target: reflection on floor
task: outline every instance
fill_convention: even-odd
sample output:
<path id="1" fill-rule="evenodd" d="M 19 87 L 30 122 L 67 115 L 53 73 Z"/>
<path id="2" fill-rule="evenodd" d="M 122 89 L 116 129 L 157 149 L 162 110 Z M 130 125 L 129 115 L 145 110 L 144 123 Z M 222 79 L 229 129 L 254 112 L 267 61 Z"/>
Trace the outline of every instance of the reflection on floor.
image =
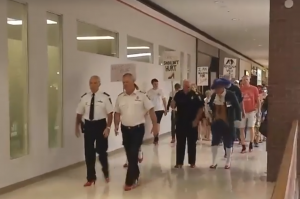
<path id="1" fill-rule="evenodd" d="M 7 194 L 1 196 L 1 199 L 87 199 L 199 199 L 207 198 L 216 199 L 269 199 L 273 188 L 273 184 L 265 182 L 266 160 L 265 145 L 251 153 L 245 154 L 239 154 L 240 147 L 236 146 L 233 157 L 232 167 L 229 171 L 222 168 L 225 163 L 223 151 L 221 146 L 219 151 L 220 167 L 216 170 L 211 170 L 208 168 L 211 162 L 209 142 L 198 145 L 197 164 L 197 168 L 193 169 L 186 167 L 180 171 L 172 168 L 175 161 L 175 148 L 169 144 L 169 139 L 162 139 L 159 146 L 147 145 L 143 146 L 144 155 L 145 159 L 141 165 L 141 186 L 129 192 L 124 192 L 122 188 L 124 181 L 126 170 L 122 168 L 125 158 L 124 153 L 110 157 L 111 173 L 111 181 L 108 185 L 101 179 L 100 174 L 101 169 L 98 163 L 99 179 L 94 187 L 85 188 L 82 186 L 85 181 L 85 167 L 77 168 L 37 183 L 28 186 Z"/>

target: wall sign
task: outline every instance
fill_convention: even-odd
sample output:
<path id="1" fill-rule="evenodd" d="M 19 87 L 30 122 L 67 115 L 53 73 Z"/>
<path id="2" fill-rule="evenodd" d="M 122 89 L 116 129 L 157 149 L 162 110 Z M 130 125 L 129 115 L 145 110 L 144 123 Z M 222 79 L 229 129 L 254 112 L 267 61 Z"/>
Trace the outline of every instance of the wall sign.
<path id="1" fill-rule="evenodd" d="M 164 75 L 164 80 L 173 80 L 180 81 L 181 77 L 180 60 L 180 55 L 178 52 L 174 51 L 166 51 L 163 53 L 163 57 Z"/>
<path id="2" fill-rule="evenodd" d="M 223 74 L 223 76 L 228 76 L 230 80 L 231 79 L 236 77 L 236 75 L 237 59 L 229 58 L 224 58 Z"/>
<path id="3" fill-rule="evenodd" d="M 197 86 L 208 86 L 209 84 L 209 74 L 208 76 L 209 67 L 207 66 L 199 66 L 201 67 L 197 67 Z"/>
<path id="4" fill-rule="evenodd" d="M 127 73 L 131 73 L 136 79 L 136 65 L 131 63 L 129 64 L 117 64 L 111 65 L 111 82 L 121 82 L 124 74 Z"/>

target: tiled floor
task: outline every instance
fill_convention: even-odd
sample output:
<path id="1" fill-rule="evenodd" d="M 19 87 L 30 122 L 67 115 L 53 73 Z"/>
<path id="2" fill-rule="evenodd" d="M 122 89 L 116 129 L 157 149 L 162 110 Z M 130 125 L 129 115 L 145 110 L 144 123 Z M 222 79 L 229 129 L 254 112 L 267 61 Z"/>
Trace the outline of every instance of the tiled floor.
<path id="1" fill-rule="evenodd" d="M 266 154 L 264 150 L 264 146 L 250 154 L 239 154 L 240 147 L 236 146 L 233 158 L 232 167 L 229 171 L 223 169 L 224 162 L 222 146 L 219 151 L 220 167 L 216 170 L 211 170 L 208 168 L 211 162 L 209 142 L 198 145 L 197 164 L 197 168 L 193 169 L 186 167 L 181 170 L 176 170 L 172 168 L 175 160 L 175 148 L 169 144 L 169 139 L 162 139 L 159 146 L 147 145 L 143 146 L 144 155 L 145 159 L 141 165 L 141 186 L 129 192 L 124 192 L 122 188 L 124 181 L 126 170 L 122 168 L 125 158 L 124 154 L 116 155 L 110 158 L 111 172 L 111 182 L 108 184 L 104 183 L 100 177 L 95 187 L 84 188 L 82 185 L 85 181 L 85 168 L 83 167 L 71 170 L 38 183 L 30 185 L 10 193 L 0 196 L 1 199 L 196 199 L 200 198 L 219 199 L 269 199 L 274 185 L 265 182 L 266 160 Z M 101 170 L 98 164 L 99 177 Z"/>

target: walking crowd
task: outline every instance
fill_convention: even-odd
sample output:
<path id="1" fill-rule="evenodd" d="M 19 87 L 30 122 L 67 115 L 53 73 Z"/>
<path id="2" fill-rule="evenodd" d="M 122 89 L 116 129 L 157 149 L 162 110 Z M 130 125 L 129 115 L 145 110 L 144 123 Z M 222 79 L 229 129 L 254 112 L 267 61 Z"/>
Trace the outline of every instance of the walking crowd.
<path id="1" fill-rule="evenodd" d="M 110 182 L 109 167 L 107 154 L 108 146 L 108 138 L 112 124 L 114 124 L 115 136 L 121 133 L 127 160 L 124 166 L 127 170 L 124 188 L 126 192 L 138 186 L 140 173 L 138 164 L 143 161 L 143 153 L 141 147 L 144 138 L 146 115 L 150 117 L 152 124 L 153 144 L 158 145 L 159 141 L 160 124 L 162 117 L 171 112 L 171 144 L 176 143 L 176 162 L 174 168 L 181 169 L 184 163 L 185 152 L 187 147 L 188 161 L 191 168 L 196 167 L 196 149 L 197 143 L 211 141 L 212 164 L 208 167 L 215 170 L 218 166 L 217 157 L 219 146 L 223 145 L 226 162 L 224 168 L 231 169 L 231 158 L 235 141 L 241 146 L 241 153 L 252 152 L 254 147 L 258 147 L 266 138 L 266 128 L 267 114 L 267 86 L 250 86 L 250 77 L 246 75 L 239 81 L 232 82 L 226 78 L 215 79 L 210 89 L 202 94 L 195 84 L 191 84 L 188 80 L 183 80 L 182 89 L 180 84 L 175 84 L 167 101 L 163 91 L 159 86 L 159 82 L 156 78 L 151 80 L 152 88 L 146 93 L 141 91 L 135 83 L 135 77 L 127 72 L 123 77 L 123 92 L 118 95 L 114 106 L 108 93 L 99 91 L 101 83 L 99 76 L 92 76 L 89 81 L 90 91 L 82 95 L 76 111 L 75 133 L 78 138 L 83 132 L 87 175 L 87 182 L 83 185 L 87 187 L 95 184 L 97 178 L 95 169 L 96 155 L 98 153 L 105 182 Z M 246 137 L 250 138 L 247 146 Z"/>

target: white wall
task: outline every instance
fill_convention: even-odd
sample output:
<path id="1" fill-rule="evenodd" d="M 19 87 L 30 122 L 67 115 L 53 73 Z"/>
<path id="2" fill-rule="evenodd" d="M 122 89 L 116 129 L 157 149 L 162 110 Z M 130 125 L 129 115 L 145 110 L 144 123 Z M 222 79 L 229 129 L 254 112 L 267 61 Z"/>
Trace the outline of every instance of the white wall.
<path id="1" fill-rule="evenodd" d="M 163 81 L 163 68 L 158 65 L 158 44 L 184 53 L 184 56 L 191 55 L 191 65 L 195 65 L 195 47 L 196 43 L 194 38 L 170 27 L 114 0 L 78 0 L 70 2 L 69 0 L 21 0 L 28 4 L 29 14 L 28 28 L 29 68 L 29 119 L 30 155 L 10 161 L 9 144 L 8 76 L 7 78 L 8 68 L 6 22 L 6 1 L 0 1 L 0 108 L 1 112 L 0 119 L 1 132 L 0 137 L 0 188 L 78 162 L 83 160 L 82 138 L 77 140 L 74 135 L 74 129 L 75 109 L 81 95 L 88 90 L 88 80 L 91 75 L 98 74 L 102 80 L 101 90 L 108 92 L 114 101 L 122 89 L 121 83 L 110 83 L 110 64 L 133 62 L 126 59 L 126 43 L 127 34 L 154 43 L 154 60 L 155 64 L 137 63 L 137 84 L 150 88 L 150 80 L 155 77 L 159 79 L 162 87 L 166 94 L 171 90 L 170 83 Z M 63 103 L 64 107 L 64 149 L 48 149 L 47 115 L 47 38 L 46 11 L 63 15 L 63 52 L 64 66 L 63 73 L 64 95 Z M 119 33 L 120 37 L 120 58 L 109 57 L 77 51 L 76 32 L 76 19 L 96 25 Z M 113 132 L 109 139 L 110 151 L 121 147 L 121 137 L 115 137 Z M 170 130 L 170 116 L 163 117 L 161 130 L 164 134 Z M 144 137 L 149 139 L 150 135 L 148 131 Z"/>
<path id="2" fill-rule="evenodd" d="M 240 79 L 244 76 L 244 72 L 246 69 L 249 73 L 250 75 L 251 73 L 251 62 L 243 61 L 245 60 L 240 59 L 239 72 L 239 79 Z"/>

